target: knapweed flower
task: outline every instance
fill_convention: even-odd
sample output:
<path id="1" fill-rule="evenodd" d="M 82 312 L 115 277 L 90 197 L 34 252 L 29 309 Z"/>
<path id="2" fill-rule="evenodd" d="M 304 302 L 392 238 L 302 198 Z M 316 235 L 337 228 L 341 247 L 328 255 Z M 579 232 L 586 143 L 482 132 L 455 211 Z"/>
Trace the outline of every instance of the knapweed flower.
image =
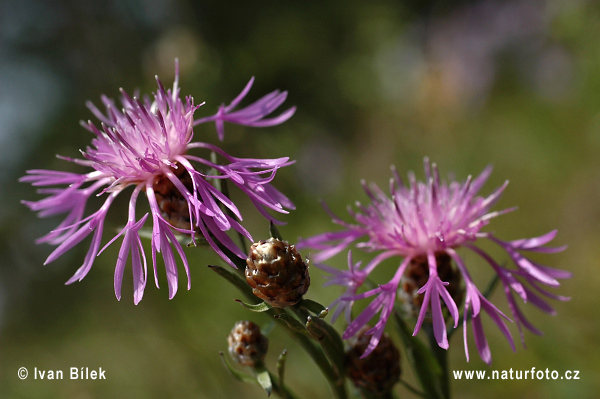
<path id="1" fill-rule="evenodd" d="M 288 93 L 276 91 L 266 95 L 243 109 L 234 110 L 251 89 L 253 78 L 228 106 L 222 105 L 215 115 L 196 119 L 194 114 L 203 104 L 196 105 L 192 97 L 180 98 L 178 62 L 172 89 L 166 89 L 157 77 L 158 89 L 152 97 L 131 97 L 121 88 L 121 105 L 103 95 L 104 114 L 90 102 L 87 106 L 100 122 L 99 128 L 91 121 L 81 124 L 95 136 L 90 147 L 81 152 L 84 159 L 62 158 L 92 170 L 84 174 L 38 169 L 30 170 L 19 181 L 33 183 L 46 198 L 36 201 L 23 202 L 42 217 L 67 214 L 59 226 L 36 242 L 57 245 L 44 264 L 54 261 L 92 233 L 91 245 L 81 266 L 66 284 L 82 280 L 89 271 L 97 255 L 122 235 L 122 242 L 115 269 L 114 284 L 116 297 L 120 299 L 123 274 L 127 261 L 131 256 L 134 303 L 138 303 L 142 298 L 147 278 L 147 261 L 140 234 L 148 218 L 152 220 L 151 255 L 155 281 L 158 288 L 157 253 L 163 254 L 170 299 L 177 293 L 178 275 L 175 251 L 179 256 L 184 266 L 190 288 L 189 266 L 184 251 L 177 238 L 179 234 L 189 235 L 195 244 L 196 237 L 201 237 L 226 261 L 235 267 L 227 251 L 245 260 L 246 255 L 226 233 L 232 229 L 253 241 L 249 233 L 240 223 L 242 216 L 237 206 L 217 188 L 219 182 L 227 181 L 241 189 L 263 215 L 270 220 L 275 221 L 266 209 L 282 213 L 294 208 L 292 202 L 270 184 L 278 169 L 291 164 L 288 157 L 273 159 L 238 158 L 230 155 L 216 145 L 193 140 L 195 125 L 214 121 L 220 141 L 224 138 L 223 122 L 256 127 L 276 125 L 288 120 L 296 110 L 293 106 L 276 117 L 269 117 L 285 100 Z M 106 215 L 118 195 L 130 191 L 127 223 L 101 250 L 101 243 Z M 139 193 L 144 193 L 149 205 L 149 212 L 138 218 L 135 213 Z M 86 216 L 86 205 L 92 194 L 105 199 L 101 207 Z"/>
<path id="2" fill-rule="evenodd" d="M 515 350 L 513 339 L 505 321 L 512 321 L 484 296 L 471 278 L 470 269 L 458 253 L 459 249 L 470 250 L 492 268 L 503 287 L 514 320 L 523 339 L 522 326 L 537 334 L 541 334 L 524 316 L 517 305 L 514 295 L 548 313 L 554 312 L 543 297 L 565 300 L 569 299 L 549 293 L 541 286 L 558 287 L 560 279 L 570 278 L 569 272 L 544 266 L 528 258 L 525 254 L 531 252 L 554 253 L 566 248 L 545 246 L 556 237 L 556 230 L 535 238 L 503 241 L 490 232 L 481 231 L 491 219 L 513 210 L 490 211 L 506 187 L 508 181 L 486 197 L 477 195 L 491 173 L 491 168 L 487 168 L 475 180 L 470 177 L 463 182 L 440 180 L 437 168 L 425 159 L 426 182 L 418 182 L 413 173 L 409 173 L 406 187 L 395 169 L 390 184 L 391 197 L 387 195 L 375 185 L 363 185 L 371 203 L 365 206 L 358 203 L 358 211 L 348 210 L 357 223 L 353 224 L 343 221 L 328 210 L 334 220 L 343 230 L 325 233 L 300 241 L 296 247 L 317 249 L 311 257 L 312 262 L 331 274 L 330 284 L 340 285 L 347 290 L 333 303 L 337 306 L 335 318 L 345 311 L 348 318 L 354 301 L 369 298 L 374 298 L 359 315 L 352 320 L 343 335 L 346 340 L 357 333 L 379 312 L 379 321 L 366 333 L 372 336 L 364 357 L 372 352 L 378 343 L 399 296 L 414 298 L 413 305 L 417 305 L 415 335 L 419 332 L 424 322 L 431 323 L 435 339 L 441 348 L 449 348 L 444 311 L 453 319 L 455 329 L 459 322 L 459 307 L 464 297 L 464 342 L 467 361 L 469 358 L 467 339 L 467 319 L 471 321 L 476 346 L 481 357 L 487 363 L 491 363 L 491 354 L 482 326 L 482 313 L 487 313 Z M 371 272 L 384 261 L 396 257 L 400 258 L 391 281 L 364 292 L 358 292 Z M 348 254 L 349 270 L 338 270 L 322 263 L 353 245 L 354 247 L 376 254 L 366 266 L 353 262 L 351 250 Z M 495 260 L 489 253 L 478 245 L 484 240 L 491 241 L 504 250 L 515 267 L 509 268 Z M 419 284 L 411 296 L 407 294 L 415 283 Z M 463 281 L 464 289 L 457 289 Z"/>

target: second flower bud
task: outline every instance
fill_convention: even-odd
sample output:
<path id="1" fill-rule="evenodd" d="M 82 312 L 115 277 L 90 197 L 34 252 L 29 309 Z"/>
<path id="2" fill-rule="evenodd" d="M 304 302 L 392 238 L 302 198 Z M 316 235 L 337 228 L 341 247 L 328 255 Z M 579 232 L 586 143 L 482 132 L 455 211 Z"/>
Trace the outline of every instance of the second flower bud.
<path id="1" fill-rule="evenodd" d="M 247 265 L 245 271 L 246 280 L 252 288 L 255 295 L 274 307 L 284 307 L 294 305 L 300 301 L 309 288 L 310 282 L 308 267 L 294 246 L 275 238 L 271 238 L 267 240 L 262 240 L 252 245 L 247 260 Z"/>

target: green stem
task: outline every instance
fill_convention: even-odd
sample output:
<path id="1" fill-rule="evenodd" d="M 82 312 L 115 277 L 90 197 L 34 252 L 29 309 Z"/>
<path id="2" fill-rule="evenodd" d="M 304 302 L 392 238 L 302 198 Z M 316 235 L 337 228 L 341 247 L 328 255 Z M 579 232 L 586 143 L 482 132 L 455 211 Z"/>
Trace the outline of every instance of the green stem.
<path id="1" fill-rule="evenodd" d="M 297 316 L 302 324 L 306 326 L 308 331 L 312 338 L 318 342 L 320 346 L 319 354 L 325 354 L 325 364 L 322 365 L 323 373 L 327 372 L 327 377 L 335 393 L 337 398 L 345 398 L 347 395 L 345 387 L 344 368 L 344 350 L 342 341 L 336 330 L 324 321 L 317 317 L 311 316 L 301 302 L 291 307 L 285 308 Z M 311 341 L 312 346 L 315 347 L 314 342 Z M 307 336 L 301 335 L 305 338 Z"/>
<path id="2" fill-rule="evenodd" d="M 272 317 L 290 333 L 309 355 L 317 365 L 329 383 L 337 399 L 345 399 L 347 396 L 342 377 L 340 384 L 340 378 L 331 365 L 321 348 L 311 339 L 306 335 L 299 332 L 289 326 L 285 320 L 275 317 L 283 312 L 290 313 L 289 308 L 282 309 L 278 308 L 274 308 L 265 312 Z M 257 302 L 258 298 L 253 295 L 251 287 L 246 282 L 244 277 L 238 272 L 234 272 L 227 268 L 212 265 L 208 267 L 223 277 L 241 291 L 250 302 Z M 290 317 L 295 317 L 290 314 Z"/>
<path id="3" fill-rule="evenodd" d="M 291 392 L 285 385 L 281 384 L 277 378 L 271 373 L 269 373 L 272 381 L 273 388 L 273 392 L 283 399 L 297 399 L 298 397 Z"/>
<path id="4" fill-rule="evenodd" d="M 336 398 L 341 399 L 346 399 L 347 396 L 344 383 L 343 374 L 341 378 L 329 362 L 322 349 L 306 336 L 288 325 L 283 319 L 275 318 L 278 323 L 285 327 L 288 331 L 312 358 L 320 369 L 330 384 Z M 228 272 L 224 269 L 217 266 L 208 266 L 213 270 L 223 277 L 239 289 L 249 300 L 254 302 L 257 298 L 254 296 L 250 287 L 245 280 L 245 270 L 246 264 L 245 259 L 240 259 L 216 240 L 220 248 L 236 265 L 237 268 L 235 273 Z M 226 180 L 215 179 L 215 186 L 220 191 L 228 198 L 230 198 L 229 192 Z M 238 237 L 242 248 L 247 254 L 247 244 L 244 236 L 238 232 Z M 293 395 L 282 386 L 278 388 L 281 390 L 280 396 L 284 398 L 293 398 Z M 287 312 L 287 309 L 273 309 L 266 311 L 270 316 L 274 317 L 282 312 Z M 217 164 L 217 155 L 211 151 L 211 161 Z M 236 217 L 228 208 L 222 206 L 220 207 L 232 217 Z M 275 226 L 271 224 L 271 231 L 279 234 Z M 272 377 L 274 392 L 276 384 L 275 379 Z M 303 324 L 307 324 L 305 320 Z"/>
<path id="5" fill-rule="evenodd" d="M 440 383 L 442 394 L 444 399 L 450 399 L 450 382 L 449 378 L 448 355 L 448 351 L 444 349 L 439 346 L 436 339 L 434 335 L 433 328 L 432 324 L 428 324 L 424 325 L 429 341 L 430 347 L 439 365 L 441 370 Z"/>
<path id="6" fill-rule="evenodd" d="M 341 399 L 346 399 L 347 396 L 343 380 L 341 385 L 337 376 L 321 349 L 315 345 L 313 341 L 306 336 L 290 329 L 289 330 L 283 321 L 282 324 L 287 328 L 290 333 L 311 357 L 328 381 L 333 392 L 336 398 Z"/>
<path id="7" fill-rule="evenodd" d="M 211 180 L 215 188 L 222 193 L 229 199 L 231 199 L 227 182 L 227 179 L 220 179 L 216 178 Z M 247 245 L 245 236 L 237 231 L 237 235 L 240 242 L 241 248 L 247 254 Z M 231 217 L 236 220 L 237 218 L 234 213 L 227 207 L 220 203 L 220 208 Z M 210 160 L 215 164 L 219 164 L 218 160 L 217 155 L 214 151 L 210 151 Z M 220 173 L 215 169 L 212 167 L 208 173 L 216 175 Z"/>
<path id="8" fill-rule="evenodd" d="M 407 390 L 420 397 L 426 398 L 426 395 L 410 384 L 403 380 L 400 380 L 400 384 L 404 386 Z"/>
<path id="9" fill-rule="evenodd" d="M 340 376 L 339 370 L 335 369 L 329 361 L 321 348 L 305 335 L 297 331 L 286 323 L 285 319 L 275 318 L 278 323 L 285 327 L 288 331 L 312 358 L 328 381 L 337 399 L 346 399 L 347 396 L 345 388 L 343 375 Z M 219 247 L 237 266 L 236 273 L 226 273 L 223 269 L 216 266 L 208 266 L 235 286 L 248 298 L 253 302 L 257 299 L 253 294 L 250 286 L 246 284 L 245 276 L 246 260 L 239 258 L 217 241 Z M 228 187 L 225 180 L 222 181 L 218 179 L 216 188 L 229 198 L 229 194 Z M 247 253 L 247 246 L 245 238 L 242 234 L 237 233 L 242 247 Z M 272 309 L 266 312 L 273 317 L 282 312 L 290 313 L 286 310 Z M 274 231 L 278 237 L 279 233 L 272 223 L 270 228 L 272 235 Z M 216 163 L 216 155 L 213 151 L 211 154 L 211 160 Z M 223 210 L 233 217 L 235 217 L 230 210 L 226 208 Z M 303 324 L 306 324 L 306 317 L 304 319 Z"/>
<path id="10" fill-rule="evenodd" d="M 396 304 L 396 309 L 394 313 L 394 319 L 397 330 L 402 343 L 407 361 L 410 363 L 418 379 L 422 389 L 422 396 L 431 399 L 443 399 L 444 395 L 442 391 L 441 383 L 442 369 L 437 358 L 432 352 L 428 345 L 418 338 L 412 335 L 412 331 L 408 326 L 402 317 L 398 304 Z"/>
<path id="11" fill-rule="evenodd" d="M 253 370 L 256 380 L 267 393 L 268 397 L 271 393 L 275 393 L 278 396 L 283 399 L 298 399 L 298 397 L 283 384 L 282 380 L 281 380 L 270 372 L 263 364 L 257 364 Z"/>
<path id="12" fill-rule="evenodd" d="M 246 237 L 242 233 L 236 232 L 240 243 L 240 247 L 247 255 L 248 251 Z M 223 180 L 221 183 L 221 192 L 228 198 L 230 198 L 229 190 L 227 180 Z M 228 208 L 222 205 L 222 209 L 233 219 L 237 218 L 233 212 Z"/>

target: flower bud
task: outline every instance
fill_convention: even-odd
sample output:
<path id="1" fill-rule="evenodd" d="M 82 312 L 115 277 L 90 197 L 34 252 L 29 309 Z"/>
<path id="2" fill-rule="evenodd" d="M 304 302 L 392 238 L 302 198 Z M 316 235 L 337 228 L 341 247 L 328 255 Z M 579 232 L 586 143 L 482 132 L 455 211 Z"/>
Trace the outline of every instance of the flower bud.
<path id="1" fill-rule="evenodd" d="M 244 366 L 252 367 L 263 362 L 268 349 L 268 338 L 261 334 L 259 326 L 250 321 L 237 321 L 227 338 L 228 344 L 228 349 L 231 356 L 235 361 Z"/>
<path id="2" fill-rule="evenodd" d="M 383 395 L 391 391 L 395 383 L 399 380 L 401 372 L 400 363 L 400 354 L 393 342 L 386 333 L 383 334 L 378 345 L 369 355 L 364 358 L 361 357 L 367 348 L 371 339 L 371 335 L 364 335 L 370 328 L 365 325 L 354 338 L 350 340 L 350 347 L 346 352 L 346 370 L 347 374 L 357 388 L 363 389 L 371 393 L 379 395 Z"/>
<path id="3" fill-rule="evenodd" d="M 247 260 L 247 266 L 245 270 L 246 280 L 252 288 L 255 295 L 274 307 L 284 307 L 293 305 L 299 302 L 310 286 L 310 279 L 308 271 L 308 267 L 294 246 L 273 237 L 265 241 L 261 241 L 252 245 Z"/>

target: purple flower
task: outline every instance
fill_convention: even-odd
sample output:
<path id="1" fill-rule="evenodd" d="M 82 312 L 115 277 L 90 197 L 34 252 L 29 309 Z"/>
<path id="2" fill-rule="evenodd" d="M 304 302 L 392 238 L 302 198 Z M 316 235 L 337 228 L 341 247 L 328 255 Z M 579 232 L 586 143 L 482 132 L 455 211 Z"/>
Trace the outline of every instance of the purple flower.
<path id="1" fill-rule="evenodd" d="M 436 341 L 440 347 L 447 349 L 449 345 L 444 310 L 453 320 L 454 329 L 458 326 L 461 295 L 456 295 L 456 282 L 464 281 L 464 290 L 459 290 L 464 297 L 464 342 L 467 361 L 469 357 L 467 339 L 467 320 L 471 318 L 476 347 L 482 359 L 489 364 L 491 356 L 481 323 L 482 313 L 486 313 L 504 334 L 514 351 L 514 342 L 505 322 L 511 320 L 481 294 L 458 250 L 462 248 L 470 250 L 492 267 L 503 287 L 511 313 L 523 339 L 522 326 L 537 334 L 541 334 L 523 315 L 517 305 L 516 296 L 552 315 L 553 311 L 543 297 L 561 300 L 569 299 L 548 292 L 540 286 L 558 287 L 560 279 L 570 278 L 570 272 L 543 266 L 524 255 L 528 252 L 554 253 L 566 248 L 545 246 L 557 235 L 555 230 L 539 237 L 509 241 L 500 240 L 493 233 L 481 231 L 492 218 L 514 210 L 490 211 L 506 187 L 508 181 L 486 197 L 476 195 L 492 171 L 488 166 L 476 179 L 468 178 L 463 182 L 440 180 L 436 166 L 425 159 L 426 182 L 418 182 L 413 173 L 409 173 L 408 186 L 404 184 L 395 169 L 390 184 L 391 197 L 387 195 L 375 185 L 362 184 L 372 204 L 366 206 L 358 204 L 358 211 L 348 210 L 357 224 L 346 223 L 329 211 L 335 223 L 343 227 L 341 231 L 324 233 L 301 241 L 297 244 L 297 248 L 312 248 L 318 251 L 312 255 L 312 261 L 332 275 L 329 283 L 343 286 L 347 291 L 332 304 L 341 306 L 347 317 L 354 301 L 372 297 L 370 304 L 353 320 L 348 317 L 349 325 L 342 337 L 349 339 L 380 312 L 379 320 L 368 333 L 372 336 L 370 344 L 363 356 L 367 356 L 377 345 L 399 295 L 420 276 L 422 283 L 416 287 L 413 297 L 417 298 L 416 324 L 413 335 L 418 333 L 424 322 L 431 323 Z M 338 270 L 321 263 L 352 246 L 377 254 L 362 270 L 359 263 L 355 264 L 349 254 L 349 271 Z M 357 292 L 373 270 L 384 261 L 398 256 L 397 269 L 390 281 L 361 293 Z M 501 265 L 477 244 L 484 240 L 494 242 L 507 253 L 515 267 L 510 269 Z M 333 315 L 338 317 L 342 312 L 339 307 Z M 452 267 L 457 275 L 452 277 Z"/>
<path id="2" fill-rule="evenodd" d="M 116 298 L 120 299 L 122 279 L 127 260 L 131 257 L 135 304 L 142 299 L 147 279 L 147 259 L 139 232 L 149 218 L 152 224 L 151 253 L 155 281 L 158 288 L 157 253 L 162 254 L 166 270 L 170 299 L 177 293 L 178 281 L 175 250 L 183 263 L 190 289 L 189 267 L 184 251 L 178 240 L 179 233 L 191 236 L 194 243 L 200 236 L 226 261 L 235 267 L 226 250 L 241 258 L 247 256 L 226 233 L 232 229 L 253 241 L 249 233 L 240 223 L 242 216 L 237 206 L 216 187 L 219 181 L 228 181 L 241 189 L 263 215 L 271 221 L 277 222 L 266 210 L 284 213 L 294 208 L 293 203 L 270 184 L 278 169 L 290 165 L 289 158 L 263 159 L 235 158 L 215 145 L 204 142 L 192 142 L 195 125 L 215 121 L 219 139 L 224 139 L 223 125 L 225 121 L 248 126 L 270 126 L 284 122 L 294 114 L 295 106 L 275 117 L 267 117 L 286 100 L 287 92 L 273 91 L 240 111 L 233 111 L 251 89 L 253 78 L 229 106 L 220 108 L 216 115 L 195 120 L 194 114 L 202 104 L 195 105 L 192 97 L 180 98 L 178 62 L 172 89 L 166 90 L 157 76 L 158 89 L 151 98 L 131 98 L 123 89 L 120 107 L 111 99 L 101 96 L 106 109 L 104 114 L 91 103 L 86 104 L 101 123 L 99 128 L 91 120 L 81 125 L 95 135 L 91 146 L 81 153 L 84 159 L 61 158 L 92 169 L 84 174 L 34 169 L 19 180 L 41 188 L 37 191 L 48 196 L 38 201 L 22 201 L 42 217 L 66 214 L 59 226 L 36 242 L 57 245 L 44 264 L 52 262 L 93 233 L 91 244 L 83 263 L 67 284 L 82 280 L 89 271 L 96 256 L 122 235 L 122 242 L 116 265 L 114 281 Z M 100 248 L 105 218 L 115 198 L 131 186 L 127 223 L 104 247 Z M 85 217 L 86 203 L 92 195 L 104 198 L 104 204 L 96 211 Z M 143 192 L 149 204 L 150 215 L 136 216 L 136 201 Z M 217 156 L 223 161 L 213 162 Z"/>

